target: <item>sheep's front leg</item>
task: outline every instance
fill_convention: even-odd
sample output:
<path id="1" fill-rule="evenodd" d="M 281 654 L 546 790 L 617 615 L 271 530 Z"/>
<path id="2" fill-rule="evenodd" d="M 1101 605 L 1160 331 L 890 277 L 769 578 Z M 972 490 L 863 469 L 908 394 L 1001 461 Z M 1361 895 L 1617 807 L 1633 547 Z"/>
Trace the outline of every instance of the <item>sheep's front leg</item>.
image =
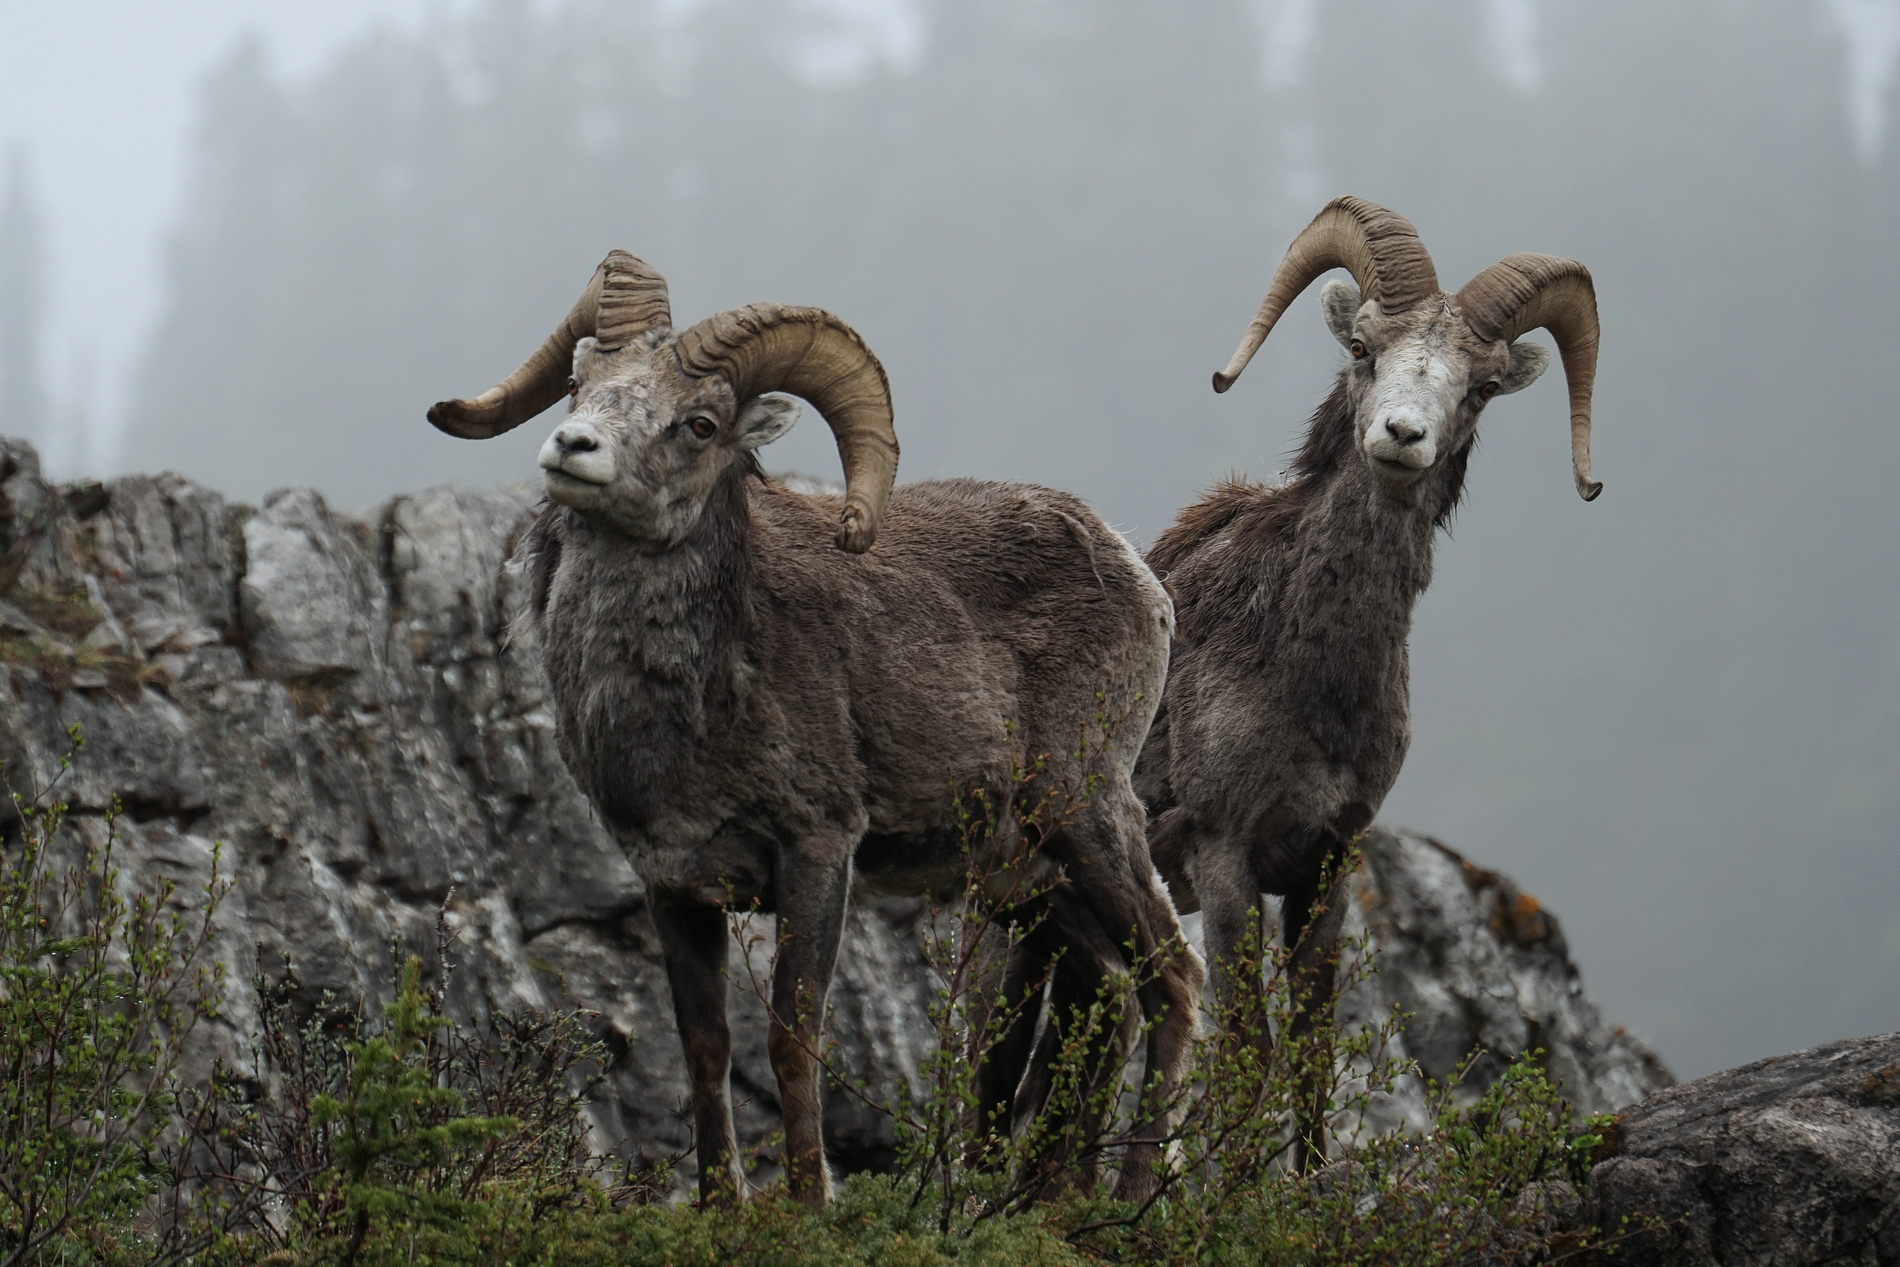
<path id="1" fill-rule="evenodd" d="M 1187 863 L 1189 878 L 1202 907 L 1207 966 L 1214 976 L 1216 1002 L 1223 1028 L 1237 1025 L 1261 1027 L 1255 1037 L 1264 1042 L 1265 1018 L 1261 1010 L 1263 956 L 1260 890 L 1246 853 L 1228 840 L 1205 842 Z"/>
<path id="2" fill-rule="evenodd" d="M 781 848 L 776 878 L 779 945 L 767 1048 L 779 1088 L 784 1124 L 788 1185 L 794 1198 L 818 1207 L 832 1195 L 822 1133 L 821 1064 L 827 997 L 840 943 L 851 874 L 852 839 L 840 836 Z"/>
<path id="3" fill-rule="evenodd" d="M 731 1038 L 727 1015 L 727 959 L 729 936 L 725 914 L 715 907 L 682 904 L 656 905 L 653 913 L 661 943 L 690 1083 L 702 1203 L 723 1204 L 742 1198 L 746 1190 L 733 1119 L 729 1087 Z"/>
<path id="4" fill-rule="evenodd" d="M 1340 850 L 1329 854 L 1323 872 L 1310 883 L 1296 886 L 1283 903 L 1282 938 L 1289 951 L 1289 983 L 1292 994 L 1291 1036 L 1293 1053 L 1309 1063 L 1298 1072 L 1294 1166 L 1305 1173 L 1325 1165 L 1328 1154 L 1328 1105 L 1333 1083 L 1334 1048 L 1331 1015 L 1336 1002 L 1339 944 L 1348 897 L 1347 878 L 1339 869 Z"/>

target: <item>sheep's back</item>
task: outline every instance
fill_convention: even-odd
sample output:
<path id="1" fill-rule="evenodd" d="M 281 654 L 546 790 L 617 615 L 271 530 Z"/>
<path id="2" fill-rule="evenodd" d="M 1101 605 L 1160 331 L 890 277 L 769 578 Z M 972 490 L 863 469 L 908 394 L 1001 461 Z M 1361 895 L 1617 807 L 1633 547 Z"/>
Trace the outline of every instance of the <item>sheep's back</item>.
<path id="1" fill-rule="evenodd" d="M 876 545 L 862 557 L 842 553 L 831 542 L 840 501 L 770 487 L 753 493 L 756 554 L 764 583 L 784 617 L 823 610 L 828 629 L 814 633 L 866 658 L 857 675 L 863 692 L 904 692 L 903 675 L 936 700 L 953 690 L 989 697 L 984 710 L 1054 738 L 1106 707 L 1112 716 L 1144 730 L 1163 685 L 1173 612 L 1167 596 L 1131 547 L 1076 496 L 1041 486 L 957 479 L 916 483 L 895 488 Z M 792 620 L 761 621 L 785 629 Z"/>
<path id="2" fill-rule="evenodd" d="M 893 604 L 922 590 L 954 598 L 984 635 L 1007 643 L 1026 656 L 1073 652 L 1093 644 L 1166 642 L 1154 608 L 1166 598 L 1134 550 L 1073 494 L 1034 485 L 955 479 L 901 485 L 893 493 L 877 542 L 865 556 L 839 553 L 830 541 L 840 503 L 837 497 L 808 497 L 775 487 L 753 497 L 754 512 L 765 531 L 758 557 L 772 572 L 766 583 L 789 601 L 833 602 L 840 591 L 901 624 L 906 614 Z"/>

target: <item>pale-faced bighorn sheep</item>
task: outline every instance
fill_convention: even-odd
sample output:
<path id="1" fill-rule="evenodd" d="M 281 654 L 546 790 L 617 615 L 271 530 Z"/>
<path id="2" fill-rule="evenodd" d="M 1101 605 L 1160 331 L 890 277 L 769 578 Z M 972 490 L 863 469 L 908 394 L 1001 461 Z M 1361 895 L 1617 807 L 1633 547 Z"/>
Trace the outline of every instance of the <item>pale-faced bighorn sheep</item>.
<path id="1" fill-rule="evenodd" d="M 1239 349 L 1213 386 L 1225 392 L 1294 298 L 1330 268 L 1348 269 L 1359 289 L 1334 279 L 1320 291 L 1325 321 L 1351 357 L 1313 419 L 1288 481 L 1276 487 L 1233 480 L 1182 512 L 1146 556 L 1176 602 L 1177 626 L 1166 693 L 1137 768 L 1136 783 L 1151 813 L 1150 846 L 1181 911 L 1200 909 L 1219 999 L 1245 1005 L 1261 985 L 1232 971 L 1262 892 L 1283 896 L 1282 934 L 1304 999 L 1330 997 L 1342 903 L 1320 892 L 1330 864 L 1372 820 L 1400 770 L 1409 740 L 1408 637 L 1414 604 L 1430 582 L 1434 539 L 1460 499 L 1480 415 L 1489 399 L 1528 387 L 1549 363 L 1544 348 L 1513 341 L 1539 325 L 1554 335 L 1568 378 L 1574 476 L 1585 501 L 1601 491 L 1590 475 L 1590 410 L 1599 339 L 1593 284 L 1583 265 L 1546 255 L 1516 254 L 1482 271 L 1454 294 L 1441 291 L 1429 256 L 1407 219 L 1348 196 L 1330 203 L 1290 246 Z M 1324 1132 L 1313 1128 L 1321 1106 L 1309 1104 L 1297 1154 L 1324 1157 Z"/>
<path id="2" fill-rule="evenodd" d="M 967 863 L 958 794 L 1009 803 L 1015 753 L 1049 754 L 1048 781 L 1082 788 L 1092 767 L 1101 783 L 1064 827 L 1031 841 L 1005 813 L 987 850 L 1032 850 L 1066 877 L 1040 898 L 1051 910 L 1031 939 L 1072 996 L 1089 999 L 1131 942 L 1144 954 L 1179 938 L 1174 912 L 1148 858 L 1144 812 L 1129 782 L 1137 744 L 1111 748 L 1089 769 L 1077 739 L 1104 708 L 1141 736 L 1163 688 L 1172 617 L 1168 598 L 1132 549 L 1075 497 L 1039 487 L 954 480 L 892 488 L 898 455 L 887 377 L 851 328 L 824 310 L 765 304 L 736 308 L 674 333 L 664 279 L 634 256 L 614 251 L 560 327 L 514 375 L 477 399 L 437 403 L 429 420 L 452 435 L 487 439 L 523 423 L 568 393 L 573 407 L 539 452 L 550 504 L 531 534 L 531 619 L 540 633 L 565 761 L 648 885 L 688 1067 L 704 1197 L 731 1200 L 745 1192 L 729 1097 L 726 909 L 757 902 L 780 920 L 768 1049 L 782 1098 L 789 1186 L 807 1202 L 827 1195 L 816 1047 L 852 881 L 886 892 L 960 891 Z M 847 482 L 843 501 L 799 495 L 762 478 L 755 451 L 791 427 L 799 406 L 771 391 L 806 398 L 834 430 Z M 1189 951 L 1141 993 L 1149 1069 L 1173 1081 L 1189 1055 L 1202 969 Z M 1005 1113 L 1015 1087 L 993 1072 L 988 1083 Z M 1155 1148 L 1130 1157 L 1136 1191 Z M 997 1062 L 1018 1076 L 1027 1056 Z"/>

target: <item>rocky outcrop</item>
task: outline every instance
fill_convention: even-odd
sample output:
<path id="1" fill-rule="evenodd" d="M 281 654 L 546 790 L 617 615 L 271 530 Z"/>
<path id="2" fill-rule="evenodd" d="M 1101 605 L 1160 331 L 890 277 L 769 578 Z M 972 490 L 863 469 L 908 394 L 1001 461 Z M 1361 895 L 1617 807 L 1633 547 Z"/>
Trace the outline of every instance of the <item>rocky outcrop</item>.
<path id="1" fill-rule="evenodd" d="M 666 1157 L 688 1148 L 685 1081 L 645 890 L 561 765 L 532 638 L 510 629 L 523 581 L 510 561 L 536 509 L 534 490 L 434 490 L 396 499 L 362 519 L 337 514 L 309 489 L 275 492 L 254 510 L 170 474 L 58 489 L 45 484 L 29 446 L 0 441 L 0 757 L 16 790 L 56 789 L 71 806 L 70 841 L 102 843 L 116 802 L 117 856 L 128 884 L 172 878 L 187 903 L 219 865 L 237 884 L 216 925 L 232 993 L 202 1052 L 244 1064 L 259 1005 L 250 982 L 293 963 L 307 1001 L 326 991 L 359 1006 L 387 995 L 398 955 L 431 949 L 439 910 L 455 936 L 449 1006 L 475 1023 L 499 1011 L 574 1005 L 598 1014 L 616 1059 L 593 1105 L 598 1141 L 627 1153 Z M 1669 1078 L 1640 1042 L 1607 1027 L 1584 996 L 1554 919 L 1505 881 L 1422 837 L 1378 832 L 1368 844 L 1354 913 L 1384 966 L 1347 1009 L 1381 1015 L 1395 1002 L 1416 1016 L 1404 1041 L 1428 1074 L 1447 1072 L 1476 1044 L 1504 1053 L 1537 1046 L 1583 1108 L 1620 1108 Z M 895 902 L 852 911 L 830 1025 L 845 1064 L 875 1098 L 895 1099 L 933 1039 L 924 1019 L 937 985 L 918 944 L 919 907 Z M 757 1148 L 778 1127 L 762 1004 L 736 990 L 732 1007 L 740 1139 Z M 830 1095 L 826 1125 L 834 1155 L 848 1167 L 889 1161 L 891 1126 L 848 1094 Z M 1392 1122 L 1419 1115 L 1415 1088 L 1378 1108 Z M 58 764 L 74 724 L 87 744 L 64 777 Z"/>
<path id="2" fill-rule="evenodd" d="M 1363 864 L 1353 883 L 1354 906 L 1345 923 L 1346 939 L 1364 942 L 1374 961 L 1373 975 L 1342 1001 L 1342 1016 L 1366 1023 L 1400 1010 L 1407 1018 L 1397 1053 L 1412 1058 L 1426 1078 L 1443 1079 L 1463 1067 L 1465 1092 L 1478 1094 L 1521 1052 L 1543 1052 L 1541 1064 L 1579 1113 L 1614 1112 L 1675 1081 L 1647 1043 L 1626 1030 L 1610 1025 L 1586 994 L 1556 916 L 1504 875 L 1478 867 L 1447 846 L 1426 836 L 1374 827 L 1361 845 Z M 1395 1097 L 1373 1107 L 1373 1126 L 1425 1125 L 1423 1087 L 1413 1079 Z"/>
<path id="3" fill-rule="evenodd" d="M 1758 1062 L 1661 1091 L 1619 1118 L 1608 1158 L 1594 1166 L 1588 1186 L 1585 1217 L 1607 1234 L 1623 1237 L 1616 1260 L 1637 1267 L 1666 1263 L 1676 1267 L 1777 1267 L 1900 1263 L 1900 1034 L 1844 1041 Z"/>

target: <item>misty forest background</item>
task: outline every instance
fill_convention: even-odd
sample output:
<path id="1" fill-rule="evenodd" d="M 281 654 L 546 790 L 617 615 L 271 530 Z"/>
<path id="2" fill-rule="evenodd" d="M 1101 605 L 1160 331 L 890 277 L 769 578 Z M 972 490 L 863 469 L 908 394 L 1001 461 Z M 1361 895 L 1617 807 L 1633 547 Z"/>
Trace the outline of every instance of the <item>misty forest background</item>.
<path id="1" fill-rule="evenodd" d="M 98 340 L 142 339 L 118 443 L 91 471 L 174 469 L 244 499 L 307 482 L 346 508 L 443 481 L 475 485 L 531 478 L 543 423 L 483 445 L 449 440 L 422 421 L 430 401 L 486 388 L 546 336 L 609 247 L 632 249 L 668 276 L 678 322 L 764 299 L 828 306 L 862 331 L 892 374 L 906 480 L 961 473 L 1074 488 L 1144 547 L 1199 490 L 1231 470 L 1273 479 L 1342 358 L 1308 297 L 1298 304 L 1230 396 L 1210 391 L 1289 239 L 1330 195 L 1348 191 L 1397 208 L 1416 222 L 1448 288 L 1512 250 L 1568 254 L 1594 270 L 1605 332 L 1596 411 L 1597 504 L 1571 490 L 1561 372 L 1489 410 L 1464 507 L 1414 630 L 1415 744 L 1385 813 L 1511 872 L 1559 911 L 1592 992 L 1687 1075 L 1900 1022 L 1900 580 L 1893 489 L 1900 462 L 1893 379 L 1899 190 L 1883 113 L 1894 53 L 1844 39 L 1827 15 L 1885 0 L 1352 0 L 937 0 L 910 6 L 917 36 L 900 55 L 838 56 L 822 13 L 794 0 L 475 1 L 420 28 L 362 36 L 313 75 L 287 82 L 256 41 L 235 47 L 203 84 L 191 179 L 172 241 L 162 314 L 149 332 L 114 328 L 111 293 L 96 296 Z M 57 442 L 62 421 L 38 372 L 38 219 L 18 160 L 0 230 L 3 429 Z M 767 465 L 834 474 L 827 431 L 810 412 Z"/>

